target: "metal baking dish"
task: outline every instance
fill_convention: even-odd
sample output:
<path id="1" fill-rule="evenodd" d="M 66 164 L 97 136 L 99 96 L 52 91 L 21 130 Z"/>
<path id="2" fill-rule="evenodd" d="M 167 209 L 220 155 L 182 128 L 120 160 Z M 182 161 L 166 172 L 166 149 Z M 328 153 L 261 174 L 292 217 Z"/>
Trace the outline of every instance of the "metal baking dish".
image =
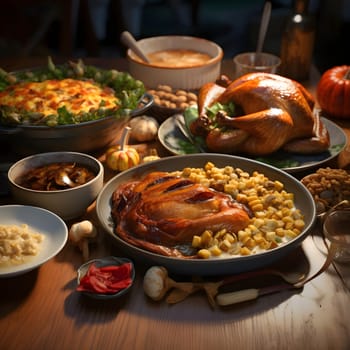
<path id="1" fill-rule="evenodd" d="M 118 117 L 112 116 L 100 119 L 77 124 L 59 125 L 51 127 L 40 125 L 19 125 L 12 127 L 8 127 L 0 126 L 0 138 L 6 138 L 14 152 L 23 155 L 28 155 L 41 152 L 58 151 L 71 151 L 87 153 L 87 152 L 96 151 L 105 147 L 117 140 L 123 129 L 132 117 L 142 114 L 153 104 L 153 99 L 152 95 L 144 94 L 139 103 L 139 107 L 131 112 L 129 116 Z"/>
<path id="2" fill-rule="evenodd" d="M 108 115 L 98 119 L 94 118 L 83 122 L 69 124 L 65 123 L 53 126 L 23 122 L 13 124 L 0 122 L 0 136 L 2 140 L 9 144 L 13 152 L 20 154 L 27 155 L 40 152 L 59 151 L 92 152 L 101 149 L 118 139 L 120 133 L 131 118 L 143 113 L 150 108 L 153 103 L 153 96 L 145 92 L 137 95 L 138 100 L 130 106 L 123 106 L 124 113 Z M 47 66 L 8 73 L 0 70 L 1 83 L 9 86 L 14 83 L 26 81 L 43 81 L 49 79 L 62 79 L 67 78 L 90 79 L 101 82 L 115 90 L 124 97 L 124 92 L 136 92 L 138 88 L 137 81 L 127 73 L 110 70 L 87 65 L 81 60 L 76 63 L 71 61 L 62 65 L 56 66 L 49 56 Z"/>

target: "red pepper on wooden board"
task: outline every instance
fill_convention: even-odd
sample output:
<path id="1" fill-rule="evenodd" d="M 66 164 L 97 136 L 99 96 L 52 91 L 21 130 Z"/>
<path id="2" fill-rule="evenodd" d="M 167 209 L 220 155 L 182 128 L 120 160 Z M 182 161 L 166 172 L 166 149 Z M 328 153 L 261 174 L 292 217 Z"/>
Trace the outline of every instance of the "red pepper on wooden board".
<path id="1" fill-rule="evenodd" d="M 131 273 L 132 269 L 132 263 L 125 263 L 119 266 L 115 265 L 111 265 L 107 266 L 99 267 L 93 262 L 89 267 L 87 272 L 80 280 L 80 282 L 77 288 L 77 291 L 81 291 L 88 292 L 104 294 L 113 294 L 118 292 L 126 288 L 131 285 L 132 281 Z"/>

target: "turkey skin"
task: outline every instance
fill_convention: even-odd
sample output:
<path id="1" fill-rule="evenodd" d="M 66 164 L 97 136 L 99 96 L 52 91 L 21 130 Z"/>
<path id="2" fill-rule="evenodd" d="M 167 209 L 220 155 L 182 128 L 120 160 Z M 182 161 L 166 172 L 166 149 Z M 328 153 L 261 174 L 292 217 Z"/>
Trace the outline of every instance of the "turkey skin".
<path id="1" fill-rule="evenodd" d="M 162 255 L 180 257 L 193 257 L 193 251 L 189 254 L 193 236 L 202 234 L 206 229 L 214 232 L 224 229 L 230 232 L 237 232 L 248 225 L 250 217 L 249 209 L 233 200 L 231 196 L 206 187 L 181 177 L 175 176 L 166 172 L 154 172 L 145 176 L 142 180 L 128 182 L 118 187 L 112 197 L 112 217 L 115 224 L 115 232 L 120 238 L 133 245 Z"/>
<path id="2" fill-rule="evenodd" d="M 318 114 L 313 111 L 315 102 L 311 94 L 299 83 L 290 79 L 275 74 L 263 73 L 249 73 L 235 80 L 224 87 L 214 83 L 209 83 L 203 86 L 199 92 L 198 105 L 199 117 L 191 123 L 190 127 L 192 134 L 204 137 L 209 151 L 234 154 L 241 153 L 256 156 L 267 155 L 282 149 L 288 152 L 304 154 L 311 154 L 320 153 L 328 150 L 330 143 L 329 135 Z M 230 101 L 236 106 L 235 116 L 228 115 L 222 111 L 218 112 L 215 119 L 211 120 L 207 114 L 207 109 L 217 103 L 228 104 Z"/>

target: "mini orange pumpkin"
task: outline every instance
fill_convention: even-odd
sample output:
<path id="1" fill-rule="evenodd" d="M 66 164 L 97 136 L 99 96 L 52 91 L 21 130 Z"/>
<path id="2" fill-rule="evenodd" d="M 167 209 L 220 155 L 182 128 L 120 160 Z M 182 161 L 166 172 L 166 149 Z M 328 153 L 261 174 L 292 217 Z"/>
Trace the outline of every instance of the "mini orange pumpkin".
<path id="1" fill-rule="evenodd" d="M 123 171 L 128 169 L 139 164 L 140 162 L 140 156 L 137 150 L 127 145 L 128 137 L 129 139 L 129 135 L 131 128 L 127 126 L 123 131 L 121 139 L 120 145 L 116 146 L 113 146 L 107 150 L 106 155 L 106 163 L 109 168 L 116 171 Z"/>
<path id="2" fill-rule="evenodd" d="M 329 69 L 322 75 L 317 87 L 317 100 L 322 110 L 327 116 L 339 118 L 350 118 L 350 66 L 346 65 L 338 66 Z"/>

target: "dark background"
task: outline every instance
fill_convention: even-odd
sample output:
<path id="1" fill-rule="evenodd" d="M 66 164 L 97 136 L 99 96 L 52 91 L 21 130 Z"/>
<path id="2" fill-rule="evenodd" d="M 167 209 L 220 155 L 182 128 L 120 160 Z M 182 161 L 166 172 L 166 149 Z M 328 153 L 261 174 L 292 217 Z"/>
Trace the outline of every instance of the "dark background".
<path id="1" fill-rule="evenodd" d="M 119 37 L 122 30 L 128 29 L 128 20 L 121 15 L 121 1 L 109 0 L 106 18 L 101 17 L 96 10 L 89 6 L 94 0 L 80 0 L 75 20 L 70 20 L 72 0 L 47 1 L 41 0 L 2 0 L 0 16 L 0 58 L 6 57 L 55 55 L 65 57 L 84 57 L 89 56 L 120 57 L 125 55 L 125 48 L 120 44 Z M 137 38 L 167 34 L 182 34 L 198 36 L 212 40 L 222 46 L 226 58 L 231 58 L 237 53 L 255 49 L 260 18 L 265 0 L 198 0 L 198 10 L 192 11 L 192 0 L 178 0 L 181 15 L 176 15 L 170 1 L 162 0 L 147 0 L 142 8 L 142 14 L 139 33 L 135 34 Z M 314 63 L 321 72 L 335 65 L 350 64 L 350 47 L 349 43 L 350 25 L 350 0 L 310 0 L 310 12 L 316 17 L 316 41 L 314 51 Z M 273 0 L 271 21 L 269 27 L 264 51 L 279 54 L 281 38 L 286 19 L 292 9 L 292 0 Z M 105 32 L 102 36 L 96 29 L 95 25 L 101 26 Z"/>

